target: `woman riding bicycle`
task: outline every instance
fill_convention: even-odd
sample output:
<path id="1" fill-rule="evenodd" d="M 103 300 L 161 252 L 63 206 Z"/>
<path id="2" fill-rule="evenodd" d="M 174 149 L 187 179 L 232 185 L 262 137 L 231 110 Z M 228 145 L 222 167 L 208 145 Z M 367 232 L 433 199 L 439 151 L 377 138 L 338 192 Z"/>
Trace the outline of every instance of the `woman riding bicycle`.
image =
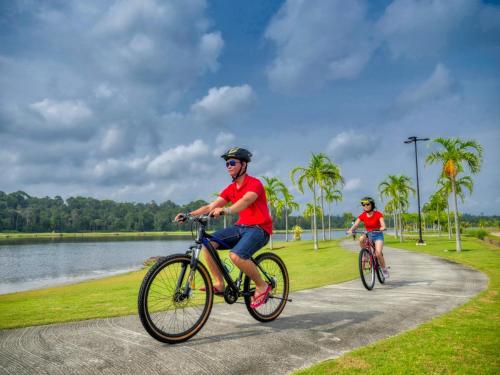
<path id="1" fill-rule="evenodd" d="M 251 307 L 256 308 L 266 303 L 267 299 L 272 288 L 262 278 L 254 263 L 249 259 L 254 253 L 267 244 L 272 233 L 272 222 L 263 185 L 258 179 L 247 174 L 247 166 L 251 159 L 252 155 L 247 149 L 233 147 L 220 156 L 226 160 L 226 167 L 233 182 L 224 189 L 216 200 L 191 212 L 190 215 L 198 215 L 209 214 L 216 217 L 222 214 L 239 214 L 239 219 L 235 225 L 215 232 L 213 236 L 227 243 L 231 248 L 229 256 L 232 262 L 242 271 L 255 282 L 256 287 Z M 217 266 L 209 255 L 207 249 L 203 247 L 207 264 L 214 277 L 214 294 L 219 295 L 224 295 L 224 280 Z M 178 214 L 174 220 L 182 221 L 183 214 Z M 223 249 L 220 245 L 213 241 L 212 245 L 216 248 Z M 223 207 L 229 202 L 233 203 L 231 207 Z"/>
<path id="2" fill-rule="evenodd" d="M 373 241 L 375 246 L 375 254 L 381 266 L 385 278 L 389 278 L 389 273 L 386 266 L 382 251 L 384 243 L 384 237 L 383 232 L 386 228 L 386 227 L 382 212 L 375 209 L 375 201 L 370 197 L 365 197 L 360 201 L 363 208 L 363 212 L 358 217 L 352 226 L 347 232 L 351 235 L 361 222 L 363 222 L 366 228 L 367 234 L 371 241 Z M 365 234 L 360 237 L 360 246 L 363 247 L 363 243 L 365 238 Z"/>

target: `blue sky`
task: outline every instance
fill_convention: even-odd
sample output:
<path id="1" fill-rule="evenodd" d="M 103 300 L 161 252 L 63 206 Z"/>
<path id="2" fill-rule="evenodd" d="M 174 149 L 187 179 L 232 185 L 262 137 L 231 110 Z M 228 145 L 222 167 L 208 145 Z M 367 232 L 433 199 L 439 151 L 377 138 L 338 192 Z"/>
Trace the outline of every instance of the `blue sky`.
<path id="1" fill-rule="evenodd" d="M 171 200 L 180 203 L 207 198 L 230 182 L 219 155 L 229 146 L 240 145 L 254 151 L 255 158 L 249 169 L 254 176 L 278 176 L 295 192 L 300 203 L 311 200 L 310 195 L 299 195 L 290 183 L 289 172 L 295 166 L 306 165 L 312 152 L 325 152 L 339 165 L 346 180 L 344 199 L 334 210 L 357 212 L 359 198 L 368 194 L 377 197 L 377 185 L 389 174 L 404 174 L 415 178 L 413 149 L 402 142 L 409 136 L 474 138 L 484 146 L 483 170 L 475 177 L 475 191 L 460 208 L 469 213 L 499 214 L 500 108 L 500 5 L 496 2 L 467 0 L 321 1 L 204 1 L 200 0 L 26 1 L 1 2 L 0 16 L 0 190 L 8 192 L 23 190 L 34 196 L 87 196 L 125 201 Z M 423 158 L 433 147 L 429 144 L 419 144 L 422 202 L 433 192 L 438 173 L 437 167 L 423 167 Z"/>

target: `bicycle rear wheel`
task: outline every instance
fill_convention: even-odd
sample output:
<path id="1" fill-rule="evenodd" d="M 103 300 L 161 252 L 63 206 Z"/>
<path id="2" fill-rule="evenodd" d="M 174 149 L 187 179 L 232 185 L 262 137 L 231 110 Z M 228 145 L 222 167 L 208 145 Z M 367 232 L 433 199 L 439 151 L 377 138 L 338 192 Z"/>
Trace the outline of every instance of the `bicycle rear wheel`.
<path id="1" fill-rule="evenodd" d="M 362 248 L 359 254 L 359 267 L 360 275 L 362 282 L 366 289 L 371 290 L 373 289 L 375 281 L 374 259 L 370 252 L 366 248 Z"/>
<path id="2" fill-rule="evenodd" d="M 286 304 L 289 292 L 289 279 L 287 270 L 285 265 L 281 258 L 275 254 L 271 253 L 262 253 L 254 260 L 261 275 L 265 282 L 272 285 L 273 288 L 266 303 L 255 309 L 250 306 L 251 302 L 252 293 L 255 289 L 255 283 L 247 276 L 245 275 L 244 284 L 245 304 L 250 315 L 257 320 L 263 322 L 269 322 L 277 318 L 283 310 Z"/>
<path id="3" fill-rule="evenodd" d="M 212 282 L 208 272 L 202 263 L 198 263 L 196 269 L 192 271 L 190 266 L 191 258 L 185 255 L 179 254 L 167 257 L 155 264 L 147 273 L 140 288 L 138 300 L 138 310 L 140 319 L 147 332 L 154 338 L 162 342 L 171 344 L 185 341 L 194 336 L 205 324 L 211 311 L 213 300 Z M 191 282 L 188 281 L 191 275 Z M 205 290 L 200 291 L 201 287 Z"/>

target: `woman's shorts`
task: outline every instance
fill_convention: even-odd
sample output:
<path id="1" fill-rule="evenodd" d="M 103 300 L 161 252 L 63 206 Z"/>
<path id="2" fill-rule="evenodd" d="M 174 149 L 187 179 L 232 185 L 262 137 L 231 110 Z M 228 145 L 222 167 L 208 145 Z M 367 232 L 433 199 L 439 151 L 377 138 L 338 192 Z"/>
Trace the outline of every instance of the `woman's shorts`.
<path id="1" fill-rule="evenodd" d="M 384 241 L 384 234 L 381 232 L 368 232 L 368 236 L 373 242 L 381 240 L 382 241 Z"/>
<path id="2" fill-rule="evenodd" d="M 225 247 L 219 244 L 218 249 L 231 249 L 231 252 L 236 254 L 243 259 L 248 259 L 256 252 L 268 243 L 270 235 L 258 226 L 236 225 L 219 230 L 212 234 L 213 237 L 221 240 L 229 246 Z"/>

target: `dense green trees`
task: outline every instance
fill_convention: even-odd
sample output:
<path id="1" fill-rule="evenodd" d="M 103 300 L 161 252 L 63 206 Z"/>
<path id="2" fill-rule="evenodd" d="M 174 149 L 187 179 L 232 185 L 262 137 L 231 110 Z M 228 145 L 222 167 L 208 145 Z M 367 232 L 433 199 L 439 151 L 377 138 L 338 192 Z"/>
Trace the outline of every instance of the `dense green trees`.
<path id="1" fill-rule="evenodd" d="M 0 231 L 37 232 L 78 232 L 101 231 L 171 231 L 179 229 L 187 229 L 172 222 L 173 217 L 179 212 L 187 212 L 207 203 L 201 200 L 192 202 L 185 205 L 179 205 L 171 201 L 160 203 L 153 201 L 146 203 L 122 203 L 109 200 L 100 200 L 84 197 L 72 197 L 64 201 L 60 196 L 39 198 L 30 196 L 22 191 L 7 193 L 0 191 Z M 290 194 L 286 191 L 289 196 L 286 197 L 287 213 L 282 215 L 277 215 L 274 222 L 274 228 L 280 230 L 299 224 L 303 229 L 310 229 L 310 222 L 299 216 L 288 216 L 293 211 L 298 209 Z M 339 216 L 332 216 L 332 227 L 343 228 L 343 218 Z M 223 220 L 212 222 L 211 228 L 215 229 L 223 226 Z M 278 211 L 285 210 L 284 205 L 278 204 Z M 229 220 L 236 220 L 236 216 L 232 216 Z"/>
<path id="2" fill-rule="evenodd" d="M 59 196 L 52 198 L 46 197 L 42 198 L 32 197 L 21 191 L 8 194 L 0 191 L 0 231 L 39 232 L 115 231 L 161 231 L 176 230 L 178 225 L 171 222 L 176 213 L 188 211 L 205 203 L 204 201 L 195 201 L 183 206 L 169 201 L 159 204 L 154 201 L 147 203 L 120 203 L 109 200 L 101 200 L 85 197 L 70 197 L 65 201 Z"/>

